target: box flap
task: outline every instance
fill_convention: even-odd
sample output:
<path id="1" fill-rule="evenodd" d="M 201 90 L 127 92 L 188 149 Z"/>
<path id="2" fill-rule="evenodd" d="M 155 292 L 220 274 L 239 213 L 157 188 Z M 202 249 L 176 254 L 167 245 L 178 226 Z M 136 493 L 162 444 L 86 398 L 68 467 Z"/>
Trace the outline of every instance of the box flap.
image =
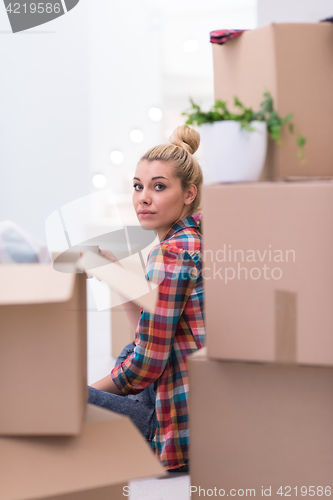
<path id="1" fill-rule="evenodd" d="M 0 438 L 0 500 L 9 500 L 42 499 L 52 496 L 77 492 L 126 483 L 130 480 L 165 475 L 164 469 L 148 443 L 128 417 L 120 415 L 93 405 L 87 405 L 87 414 L 81 435 L 75 437 L 61 438 Z"/>
<path id="2" fill-rule="evenodd" d="M 71 297 L 73 292 L 76 275 L 58 272 L 54 270 L 52 264 L 10 264 L 0 266 L 0 305 L 24 304 L 62 302 L 68 301 Z"/>
<path id="3" fill-rule="evenodd" d="M 149 312 L 154 313 L 156 308 L 156 304 L 158 299 L 158 291 L 157 284 L 146 280 L 143 268 L 142 267 L 141 277 L 138 273 L 138 268 L 134 260 L 129 265 L 125 263 L 126 269 L 123 265 L 119 266 L 115 261 L 110 263 L 107 259 L 88 251 L 83 256 L 78 263 L 79 265 L 83 264 L 83 268 L 87 270 L 87 275 L 90 277 L 94 276 L 98 279 L 106 282 L 110 288 L 144 308 Z M 163 281 L 159 273 L 158 280 Z"/>

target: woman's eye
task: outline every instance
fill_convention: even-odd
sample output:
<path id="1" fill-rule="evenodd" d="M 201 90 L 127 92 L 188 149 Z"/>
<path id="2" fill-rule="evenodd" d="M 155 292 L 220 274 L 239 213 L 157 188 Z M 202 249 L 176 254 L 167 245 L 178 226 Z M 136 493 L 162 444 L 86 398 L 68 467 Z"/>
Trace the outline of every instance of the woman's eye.
<path id="1" fill-rule="evenodd" d="M 161 188 L 157 189 L 157 191 L 161 191 L 165 189 L 165 186 L 163 184 L 159 183 L 154 186 L 157 187 L 159 186 Z M 136 183 L 136 184 L 133 185 L 133 188 L 137 191 L 139 190 L 135 188 L 138 186 L 141 187 L 141 185 Z"/>

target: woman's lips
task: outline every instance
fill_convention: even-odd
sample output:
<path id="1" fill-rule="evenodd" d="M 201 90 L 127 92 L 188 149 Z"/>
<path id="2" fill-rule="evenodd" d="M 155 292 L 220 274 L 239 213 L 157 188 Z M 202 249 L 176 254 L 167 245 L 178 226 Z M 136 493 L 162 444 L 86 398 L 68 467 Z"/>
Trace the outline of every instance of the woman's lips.
<path id="1" fill-rule="evenodd" d="M 156 214 L 152 213 L 147 213 L 149 212 L 145 213 L 143 212 L 138 214 L 142 217 L 148 217 Z"/>

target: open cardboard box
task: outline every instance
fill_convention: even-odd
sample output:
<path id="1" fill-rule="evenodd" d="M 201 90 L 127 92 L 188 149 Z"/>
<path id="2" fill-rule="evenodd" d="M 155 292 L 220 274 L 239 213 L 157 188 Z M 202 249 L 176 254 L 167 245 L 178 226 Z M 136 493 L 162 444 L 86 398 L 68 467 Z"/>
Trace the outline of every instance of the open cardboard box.
<path id="1" fill-rule="evenodd" d="M 120 295 L 153 313 L 155 309 L 158 297 L 158 285 L 163 279 L 162 271 L 164 264 L 161 264 L 160 274 L 156 277 L 152 277 L 151 281 L 146 279 L 145 275 L 145 271 L 139 258 L 135 256 L 122 260 L 120 265 L 116 262 L 111 262 L 100 256 L 88 251 L 80 259 L 77 264 L 79 269 L 86 269 L 88 277 L 94 277 L 107 283 L 112 290 L 115 291 L 114 297 L 119 300 Z M 118 304 L 115 299 L 113 305 Z"/>
<path id="2" fill-rule="evenodd" d="M 0 267 L 0 319 L 2 327 L 0 334 L 0 371 L 1 375 L 0 394 L 3 409 L 0 414 L 0 435 L 62 435 L 79 434 L 87 398 L 87 377 L 86 274 L 82 272 L 82 264 L 91 275 L 105 281 L 116 294 L 120 293 L 150 311 L 154 311 L 158 293 L 157 284 L 154 288 L 145 278 L 142 266 L 140 275 L 137 262 L 129 262 L 125 269 L 89 251 L 80 260 L 78 254 L 69 255 L 62 272 L 55 270 L 51 264 L 44 265 L 34 264 L 5 265 Z M 118 348 L 123 347 L 130 342 L 130 334 L 123 336 L 117 329 Z"/>
<path id="3" fill-rule="evenodd" d="M 123 268 L 116 263 L 111 263 L 104 258 L 91 252 L 87 252 L 82 257 L 78 263 L 78 268 L 90 269 L 86 272 L 90 277 L 95 276 L 97 279 L 102 280 L 108 284 L 111 290 L 111 302 L 110 307 L 112 307 L 111 316 L 112 356 L 116 359 L 124 347 L 135 339 L 135 331 L 130 324 L 122 305 L 124 297 L 150 312 L 154 314 L 158 296 L 158 290 L 157 286 L 161 280 L 161 273 L 157 279 L 153 278 L 151 282 L 145 278 L 145 271 L 139 258 L 135 255 L 121 261 Z"/>
<path id="4" fill-rule="evenodd" d="M 333 365 L 333 311 L 332 307 L 333 287 L 333 269 L 332 265 L 333 245 L 333 181 L 317 181 L 308 179 L 304 181 L 259 182 L 220 184 L 203 187 L 204 219 L 204 272 L 206 341 L 208 356 L 217 359 L 248 361 L 296 363 L 318 365 Z"/>
<path id="5" fill-rule="evenodd" d="M 81 257 L 79 251 L 75 251 L 69 250 L 63 253 L 55 252 L 51 253 L 54 269 L 60 272 L 66 273 L 81 272 L 86 269 L 88 277 L 96 277 L 99 281 L 103 281 L 108 284 L 111 294 L 111 300 L 108 306 L 111 310 L 112 349 L 111 354 L 116 359 L 123 348 L 135 339 L 135 331 L 130 324 L 122 305 L 125 297 L 125 299 L 132 300 L 141 307 L 145 307 L 149 312 L 154 312 L 158 295 L 158 291 L 155 285 L 145 279 L 145 270 L 139 257 L 138 253 L 121 260 L 121 268 L 117 263 L 113 263 L 89 249 L 89 247 L 84 247 L 85 251 Z M 94 294 L 94 286 L 92 289 L 98 310 L 105 310 L 105 300 L 100 301 L 100 296 Z"/>
<path id="6" fill-rule="evenodd" d="M 189 419 L 191 441 L 190 452 L 192 498 L 212 496 L 263 497 L 262 487 L 271 498 L 276 500 L 284 496 L 330 496 L 333 485 L 332 477 L 333 463 L 333 435 L 332 431 L 333 411 L 333 368 L 282 364 L 246 363 L 212 360 L 208 358 L 206 347 L 188 356 L 190 420 Z M 208 491 L 217 489 L 216 496 Z"/>
<path id="7" fill-rule="evenodd" d="M 79 436 L 66 437 L 0 438 L 0 500 L 108 500 L 128 497 L 128 489 L 122 489 L 132 480 L 156 476 L 166 476 L 164 469 L 156 457 L 148 443 L 128 417 L 88 404 L 83 428 Z"/>
<path id="8" fill-rule="evenodd" d="M 333 143 L 332 139 L 333 119 L 333 102 L 332 98 L 333 78 L 333 23 L 289 23 L 273 24 L 246 32 L 222 45 L 212 44 L 214 71 L 214 90 L 215 98 L 228 102 L 232 110 L 233 96 L 237 95 L 246 106 L 258 110 L 264 91 L 269 91 L 274 99 L 275 108 L 281 117 L 291 113 L 295 127 L 295 134 L 289 134 L 287 125 L 281 136 L 283 145 L 277 145 L 270 139 L 266 163 L 262 177 L 266 179 L 315 176 L 333 176 Z M 307 163 L 302 165 L 297 158 L 296 133 L 306 136 L 307 142 L 304 151 Z"/>
<path id="9" fill-rule="evenodd" d="M 88 396 L 87 376 L 86 278 L 84 274 L 67 274 L 55 271 L 51 264 L 13 264 L 0 266 L 0 372 L 1 376 L 0 389 L 1 410 L 0 415 L 0 435 L 74 435 L 80 433 Z"/>
<path id="10" fill-rule="evenodd" d="M 117 358 L 120 354 L 124 347 L 135 339 L 135 330 L 131 325 L 125 312 L 121 304 L 112 307 L 111 314 L 111 354 L 113 358 Z M 116 302 L 120 300 L 117 296 L 117 292 L 111 290 L 111 307 L 112 305 L 112 301 Z"/>

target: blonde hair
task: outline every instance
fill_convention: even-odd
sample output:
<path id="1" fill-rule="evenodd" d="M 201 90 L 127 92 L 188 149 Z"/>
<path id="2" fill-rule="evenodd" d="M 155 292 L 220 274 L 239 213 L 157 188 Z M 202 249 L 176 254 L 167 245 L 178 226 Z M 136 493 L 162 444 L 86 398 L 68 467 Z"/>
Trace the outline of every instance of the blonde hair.
<path id="1" fill-rule="evenodd" d="M 200 144 L 200 134 L 196 131 L 185 124 L 176 128 L 169 138 L 169 144 L 164 144 L 156 146 L 147 151 L 140 159 L 140 161 L 146 160 L 151 162 L 153 161 L 172 162 L 174 166 L 174 175 L 180 179 L 182 190 L 186 191 L 192 183 L 197 187 L 197 193 L 195 198 L 189 206 L 188 213 L 188 217 L 202 210 L 201 201 L 201 195 L 203 180 L 203 174 L 200 166 L 193 155 L 197 150 Z"/>

